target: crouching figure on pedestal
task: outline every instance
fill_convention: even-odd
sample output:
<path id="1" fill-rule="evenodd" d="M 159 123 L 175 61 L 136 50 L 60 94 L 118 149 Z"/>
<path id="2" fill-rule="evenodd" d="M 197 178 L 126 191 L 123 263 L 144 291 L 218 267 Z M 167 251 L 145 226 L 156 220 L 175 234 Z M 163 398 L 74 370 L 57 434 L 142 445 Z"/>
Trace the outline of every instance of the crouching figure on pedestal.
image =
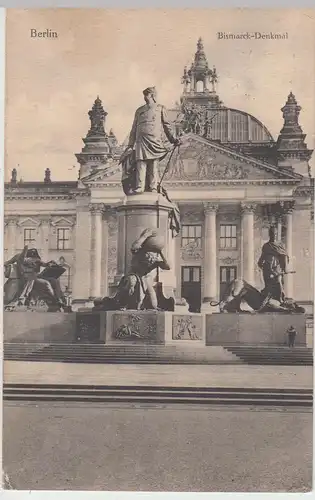
<path id="1" fill-rule="evenodd" d="M 121 278 L 115 297 L 105 297 L 94 301 L 94 310 L 121 310 L 125 309 L 140 310 L 152 309 L 173 310 L 174 306 L 174 298 L 165 298 L 162 293 L 160 283 L 153 284 L 153 276 L 151 276 L 152 271 L 160 269 L 165 270 L 170 270 L 170 266 L 163 254 L 163 244 L 158 235 L 157 231 L 149 229 L 145 229 L 137 240 L 131 246 L 132 257 L 129 272 Z"/>

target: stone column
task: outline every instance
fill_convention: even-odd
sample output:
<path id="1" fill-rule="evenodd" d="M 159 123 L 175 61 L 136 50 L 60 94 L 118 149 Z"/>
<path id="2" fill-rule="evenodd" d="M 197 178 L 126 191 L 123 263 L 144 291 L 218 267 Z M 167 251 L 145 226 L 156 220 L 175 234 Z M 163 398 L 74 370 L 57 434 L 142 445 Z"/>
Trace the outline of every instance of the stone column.
<path id="1" fill-rule="evenodd" d="M 286 228 L 285 245 L 287 253 L 289 257 L 289 267 L 292 271 L 292 265 L 293 243 L 293 205 L 291 205 L 286 209 L 285 218 Z M 293 279 L 294 275 L 292 274 L 285 275 L 284 283 L 285 295 L 289 298 L 293 298 Z"/>
<path id="2" fill-rule="evenodd" d="M 16 253 L 17 233 L 17 219 L 9 219 L 6 229 L 7 234 L 6 235 L 6 242 L 8 255 L 8 259 L 12 258 Z"/>
<path id="3" fill-rule="evenodd" d="M 108 296 L 108 263 L 109 241 L 109 233 L 108 220 L 110 213 L 109 207 L 105 207 L 102 216 L 102 247 L 101 270 L 101 280 L 100 295 L 104 297 L 104 296 Z"/>
<path id="4" fill-rule="evenodd" d="M 90 298 L 93 299 L 101 296 L 102 263 L 102 236 L 103 228 L 102 217 L 104 206 L 102 203 L 90 204 L 91 218 L 91 256 L 90 254 L 91 262 L 90 287 Z"/>
<path id="5" fill-rule="evenodd" d="M 254 286 L 255 282 L 255 273 L 254 250 L 254 212 L 257 205 L 250 203 L 241 203 L 242 224 L 241 228 L 242 234 L 243 262 L 243 277 L 246 281 Z"/>
<path id="6" fill-rule="evenodd" d="M 89 197 L 88 193 L 77 195 L 76 220 L 74 254 L 74 268 L 72 294 L 72 305 L 74 310 L 81 306 L 83 306 L 89 302 L 90 290 L 91 257 L 91 213 L 89 209 Z"/>
<path id="7" fill-rule="evenodd" d="M 42 252 L 42 256 L 43 260 L 48 260 L 49 258 L 49 244 L 50 228 L 51 220 L 49 219 L 42 219 L 41 224 L 41 245 L 40 245 Z"/>
<path id="8" fill-rule="evenodd" d="M 281 241 L 282 239 L 282 216 L 278 216 L 277 219 L 277 237 L 278 241 Z"/>
<path id="9" fill-rule="evenodd" d="M 127 219 L 126 211 L 122 211 L 117 214 L 118 221 L 117 240 L 117 273 L 115 277 L 115 284 L 117 285 L 122 277 L 125 273 L 125 260 L 126 250 L 128 253 L 128 249 L 126 243 L 126 217 Z"/>
<path id="10" fill-rule="evenodd" d="M 217 285 L 217 249 L 216 226 L 216 216 L 218 208 L 218 204 L 204 203 L 205 224 L 204 225 L 204 247 L 203 260 L 204 282 L 204 295 L 203 302 L 207 308 L 211 300 L 218 300 Z"/>
<path id="11" fill-rule="evenodd" d="M 196 86 L 195 77 L 193 73 L 191 76 L 190 89 L 191 92 L 193 92 L 197 89 L 195 88 Z"/>

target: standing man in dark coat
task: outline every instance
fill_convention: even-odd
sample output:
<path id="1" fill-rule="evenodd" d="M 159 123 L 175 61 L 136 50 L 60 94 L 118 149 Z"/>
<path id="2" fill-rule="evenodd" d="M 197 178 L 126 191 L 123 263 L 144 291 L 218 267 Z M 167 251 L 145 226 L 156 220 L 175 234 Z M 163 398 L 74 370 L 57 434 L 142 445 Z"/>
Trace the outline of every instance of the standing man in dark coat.
<path id="1" fill-rule="evenodd" d="M 121 158 L 120 162 L 124 164 L 129 155 L 133 152 L 136 165 L 135 170 L 135 186 L 132 194 L 141 193 L 145 191 L 157 191 L 159 178 L 158 167 L 159 161 L 163 159 L 168 152 L 162 141 L 163 131 L 170 143 L 176 145 L 180 143 L 173 134 L 172 128 L 167 118 L 165 107 L 157 103 L 157 95 L 155 87 L 149 87 L 143 91 L 143 93 L 146 104 L 136 110 L 127 148 Z"/>
<path id="2" fill-rule="evenodd" d="M 297 333 L 292 324 L 288 329 L 287 331 L 288 339 L 288 346 L 290 347 L 294 347 L 297 334 Z"/>

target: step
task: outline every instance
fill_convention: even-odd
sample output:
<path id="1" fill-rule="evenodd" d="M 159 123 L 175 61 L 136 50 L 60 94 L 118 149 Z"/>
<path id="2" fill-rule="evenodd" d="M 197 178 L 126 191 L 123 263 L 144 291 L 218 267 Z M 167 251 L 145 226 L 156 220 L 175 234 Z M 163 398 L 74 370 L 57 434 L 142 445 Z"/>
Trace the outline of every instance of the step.
<path id="1" fill-rule="evenodd" d="M 274 390 L 267 392 L 260 393 L 259 391 L 239 391 L 231 389 L 224 391 L 201 390 L 197 391 L 192 391 L 188 389 L 184 391 L 174 391 L 170 389 L 166 390 L 149 390 L 144 387 L 140 390 L 131 388 L 126 390 L 120 389 L 85 389 L 79 388 L 75 389 L 71 388 L 34 388 L 24 388 L 22 391 L 21 388 L 4 388 L 3 395 L 21 395 L 25 396 L 30 395 L 55 395 L 84 396 L 91 395 L 96 397 L 105 396 L 129 396 L 133 397 L 156 396 L 165 396 L 175 398 L 191 397 L 203 399 L 220 397 L 229 398 L 253 399 L 274 398 L 289 400 L 287 399 L 291 399 L 303 401 L 312 399 L 312 394 L 306 393 L 292 393 L 288 390 L 285 394 Z"/>
<path id="2" fill-rule="evenodd" d="M 93 384 L 57 384 L 46 383 L 42 384 L 28 383 L 4 383 L 4 389 L 20 390 L 29 389 L 34 389 L 38 390 L 42 389 L 75 390 L 85 390 L 87 389 L 95 391 L 101 390 L 112 391 L 122 390 L 123 391 L 148 391 L 152 392 L 159 391 L 172 391 L 180 393 L 189 391 L 193 393 L 208 392 L 214 393 L 219 392 L 255 393 L 268 394 L 272 393 L 283 394 L 307 394 L 311 396 L 313 395 L 313 389 L 309 388 L 277 388 L 237 387 L 224 387 L 216 386 L 212 387 L 206 386 L 176 386 L 136 385 L 115 385 Z"/>
<path id="3" fill-rule="evenodd" d="M 48 395 L 38 394 L 34 395 L 16 394 L 4 394 L 3 401 L 21 401 L 28 402 L 33 401 L 42 402 L 49 401 L 70 403 L 68 402 L 109 403 L 131 403 L 180 404 L 209 404 L 247 405 L 280 406 L 294 406 L 311 408 L 313 404 L 312 399 L 300 400 L 294 397 L 290 398 L 279 398 L 270 396 L 266 398 L 261 398 L 253 396 L 249 398 L 239 397 L 228 397 L 224 396 L 208 397 L 202 399 L 191 396 L 184 396 L 179 398 L 175 398 L 171 396 L 154 396 L 148 395 L 144 396 L 120 395 L 103 395 L 99 396 L 91 395 L 66 395 L 58 394 L 54 393 Z"/>

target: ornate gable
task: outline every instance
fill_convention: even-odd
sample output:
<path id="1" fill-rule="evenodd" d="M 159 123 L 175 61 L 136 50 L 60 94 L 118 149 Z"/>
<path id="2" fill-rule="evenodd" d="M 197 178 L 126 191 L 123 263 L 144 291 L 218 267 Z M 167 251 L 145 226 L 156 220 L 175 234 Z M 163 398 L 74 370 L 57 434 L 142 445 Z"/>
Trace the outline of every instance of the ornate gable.
<path id="1" fill-rule="evenodd" d="M 112 180 L 121 179 L 121 165 L 119 165 L 118 160 L 111 160 L 108 165 L 98 169 L 85 177 L 81 179 L 82 183 L 85 185 L 89 185 L 90 183 L 108 180 L 108 179 Z"/>
<path id="2" fill-rule="evenodd" d="M 57 227 L 71 227 L 74 225 L 74 221 L 64 217 L 59 218 L 54 220 L 52 220 L 51 225 Z"/>
<path id="3" fill-rule="evenodd" d="M 165 177 L 165 181 L 174 181 L 178 180 L 185 181 L 221 181 L 241 180 L 259 181 L 268 180 L 300 180 L 301 176 L 290 171 L 281 169 L 271 165 L 235 152 L 223 146 L 211 141 L 197 136 L 193 134 L 187 134 L 183 139 L 180 148 L 173 155 L 170 162 L 168 172 Z M 169 159 L 169 154 L 160 166 L 162 173 L 166 166 Z"/>
<path id="4" fill-rule="evenodd" d="M 40 226 L 40 220 L 37 220 L 31 217 L 27 217 L 27 218 L 20 219 L 18 222 L 18 225 L 22 227 L 36 227 Z"/>
<path id="5" fill-rule="evenodd" d="M 169 153 L 164 160 L 160 162 L 160 175 L 162 175 L 171 155 L 169 167 L 164 179 L 167 183 L 178 182 L 206 183 L 247 182 L 287 182 L 299 183 L 303 177 L 287 169 L 277 167 L 236 152 L 216 142 L 203 138 L 192 133 L 189 133 L 183 136 L 181 146 L 173 154 Z M 86 186 L 112 184 L 120 184 L 121 178 L 121 167 L 116 160 L 109 165 L 91 174 L 82 180 Z"/>

